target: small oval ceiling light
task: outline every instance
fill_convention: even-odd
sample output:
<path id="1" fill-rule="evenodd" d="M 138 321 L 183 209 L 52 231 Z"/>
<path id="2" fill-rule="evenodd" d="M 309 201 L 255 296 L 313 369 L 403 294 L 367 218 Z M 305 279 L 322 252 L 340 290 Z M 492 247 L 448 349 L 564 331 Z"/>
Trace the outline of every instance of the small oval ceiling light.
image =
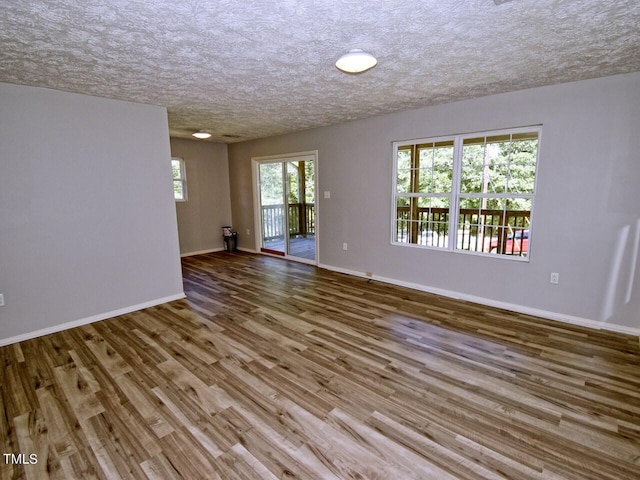
<path id="1" fill-rule="evenodd" d="M 211 137 L 212 135 L 209 133 L 202 130 L 199 131 L 194 133 L 193 132 L 192 136 L 199 139 L 207 139 Z"/>
<path id="2" fill-rule="evenodd" d="M 372 68 L 377 65 L 377 59 L 372 55 L 359 49 L 353 49 L 339 58 L 336 62 L 336 67 L 343 72 L 356 74 L 364 72 Z"/>

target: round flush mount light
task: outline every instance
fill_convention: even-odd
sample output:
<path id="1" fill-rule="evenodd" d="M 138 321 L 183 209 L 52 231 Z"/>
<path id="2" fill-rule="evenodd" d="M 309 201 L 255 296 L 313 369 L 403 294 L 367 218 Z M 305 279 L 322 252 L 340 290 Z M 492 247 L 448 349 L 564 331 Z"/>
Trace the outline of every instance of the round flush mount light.
<path id="1" fill-rule="evenodd" d="M 209 133 L 202 130 L 199 131 L 194 133 L 193 132 L 192 136 L 199 139 L 207 139 L 211 137 L 212 135 Z"/>
<path id="2" fill-rule="evenodd" d="M 338 69 L 346 73 L 351 73 L 353 74 L 362 73 L 374 67 L 377 63 L 377 59 L 372 55 L 359 49 L 353 49 L 339 58 L 335 64 Z"/>

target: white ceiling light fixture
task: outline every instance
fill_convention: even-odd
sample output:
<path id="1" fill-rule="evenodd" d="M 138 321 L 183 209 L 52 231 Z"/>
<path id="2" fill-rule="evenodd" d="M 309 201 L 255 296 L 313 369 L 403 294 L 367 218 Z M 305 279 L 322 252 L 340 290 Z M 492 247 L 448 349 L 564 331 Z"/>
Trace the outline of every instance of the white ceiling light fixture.
<path id="1" fill-rule="evenodd" d="M 192 136 L 199 139 L 207 139 L 211 137 L 213 135 L 209 133 L 202 130 L 199 131 L 194 133 L 193 132 Z"/>
<path id="2" fill-rule="evenodd" d="M 377 64 L 377 59 L 372 55 L 359 49 L 353 49 L 341 56 L 336 62 L 336 67 L 343 72 L 354 74 L 362 73 L 376 66 Z"/>

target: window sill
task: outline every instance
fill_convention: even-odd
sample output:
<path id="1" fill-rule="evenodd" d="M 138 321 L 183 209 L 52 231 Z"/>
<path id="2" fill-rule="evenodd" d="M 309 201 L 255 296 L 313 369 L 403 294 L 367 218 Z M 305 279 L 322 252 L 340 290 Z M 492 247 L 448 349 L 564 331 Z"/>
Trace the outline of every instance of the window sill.
<path id="1" fill-rule="evenodd" d="M 530 263 L 530 259 L 529 255 L 522 256 L 502 254 L 503 255 L 463 250 L 453 249 L 431 246 L 396 242 L 392 241 L 390 245 L 398 247 L 405 247 L 446 253 L 468 255 L 487 258 L 493 258 L 501 260 L 512 261 L 524 263 Z"/>

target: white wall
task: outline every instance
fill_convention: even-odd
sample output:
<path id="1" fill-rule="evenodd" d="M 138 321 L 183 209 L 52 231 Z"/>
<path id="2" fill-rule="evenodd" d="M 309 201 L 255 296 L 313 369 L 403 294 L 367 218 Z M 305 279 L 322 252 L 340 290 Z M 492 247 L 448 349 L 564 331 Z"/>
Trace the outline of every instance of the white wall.
<path id="1" fill-rule="evenodd" d="M 56 329 L 63 325 L 95 319 L 182 296 L 182 288 L 175 209 L 172 190 L 169 139 L 166 110 L 160 107 L 136 104 L 23 86 L 0 84 L 0 292 L 4 294 L 6 305 L 0 308 L 0 344 Z"/>
<path id="2" fill-rule="evenodd" d="M 231 225 L 231 205 L 229 189 L 229 164 L 227 156 L 227 145 L 196 140 L 188 140 L 181 138 L 171 138 L 171 156 L 184 158 L 187 174 L 187 202 L 176 202 L 176 209 L 178 216 L 178 232 L 180 240 L 180 254 L 185 255 L 223 249 L 222 226 Z"/>
<path id="3" fill-rule="evenodd" d="M 638 254 L 640 236 L 640 73 L 520 91 L 414 110 L 270 138 L 230 145 L 229 153 L 232 211 L 236 229 L 253 228 L 250 157 L 318 149 L 319 153 L 319 192 L 331 191 L 331 199 L 320 198 L 319 238 L 320 262 L 328 267 L 360 272 L 449 293 L 571 321 L 591 321 L 602 326 L 612 324 L 627 332 L 640 327 L 640 276 Z M 529 263 L 390 245 L 392 141 L 532 125 L 543 124 L 532 240 Z M 252 237 L 242 237 L 240 247 L 255 249 Z M 560 285 L 549 284 L 549 273 L 560 272 Z M 349 242 L 349 251 L 342 251 L 342 242 Z"/>
<path id="4" fill-rule="evenodd" d="M 181 254 L 186 255 L 223 248 L 222 226 L 231 225 L 231 213 L 227 145 L 201 141 L 171 138 L 171 148 L 172 156 L 183 158 L 186 165 L 187 187 L 187 202 L 176 202 L 180 249 Z"/>

